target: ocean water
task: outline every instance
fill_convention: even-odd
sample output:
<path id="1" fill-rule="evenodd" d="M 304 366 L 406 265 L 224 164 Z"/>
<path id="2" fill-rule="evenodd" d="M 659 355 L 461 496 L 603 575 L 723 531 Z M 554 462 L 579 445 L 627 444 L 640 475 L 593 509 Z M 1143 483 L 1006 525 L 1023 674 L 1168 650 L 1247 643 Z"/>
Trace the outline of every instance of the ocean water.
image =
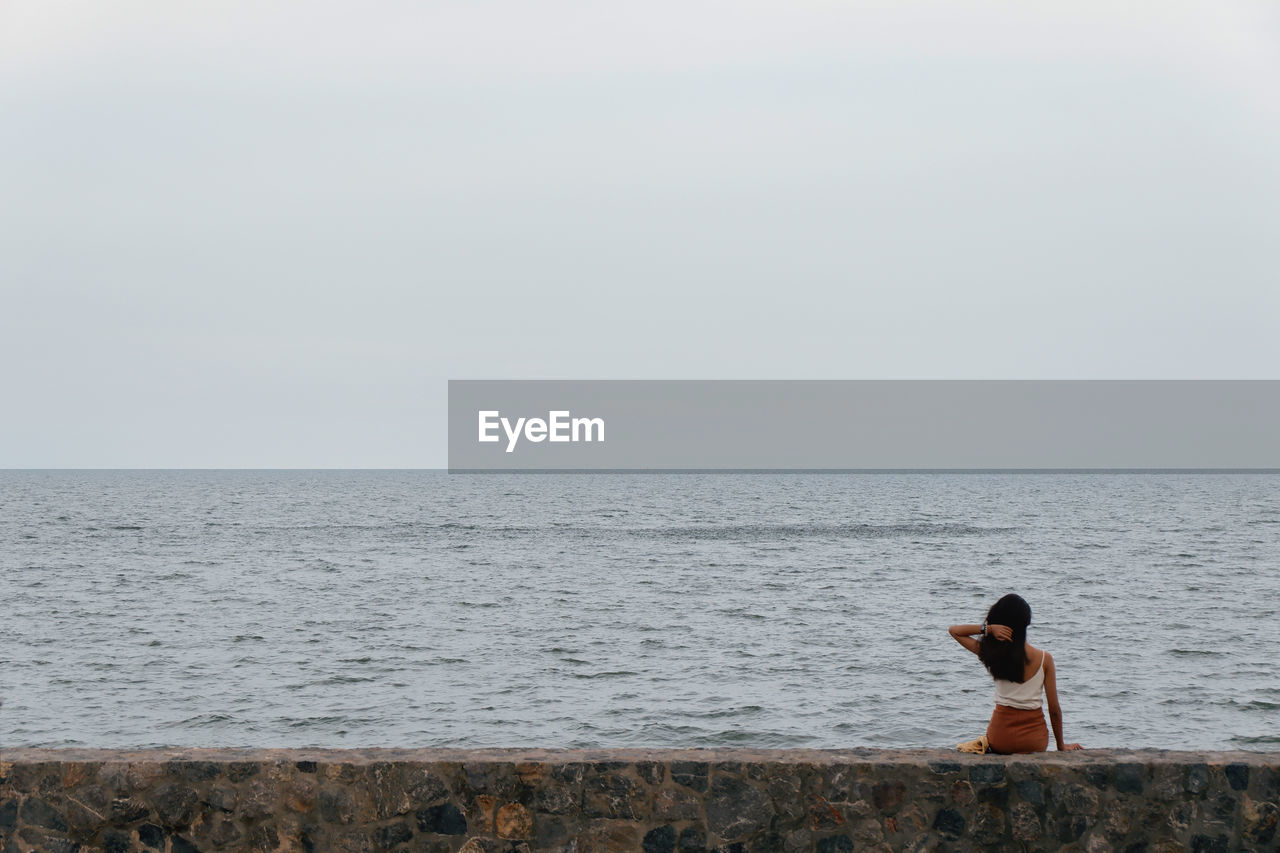
<path id="1" fill-rule="evenodd" d="M 1030 639 L 1057 659 L 1066 738 L 1087 746 L 1280 750 L 1280 476 L 1267 474 L 891 474 L 452 475 L 426 471 L 0 471 L 0 746 L 571 746 L 948 747 L 984 732 L 993 688 L 979 662 L 946 635 L 951 623 L 978 622 L 998 595 L 1018 591 L 1033 605 Z"/>

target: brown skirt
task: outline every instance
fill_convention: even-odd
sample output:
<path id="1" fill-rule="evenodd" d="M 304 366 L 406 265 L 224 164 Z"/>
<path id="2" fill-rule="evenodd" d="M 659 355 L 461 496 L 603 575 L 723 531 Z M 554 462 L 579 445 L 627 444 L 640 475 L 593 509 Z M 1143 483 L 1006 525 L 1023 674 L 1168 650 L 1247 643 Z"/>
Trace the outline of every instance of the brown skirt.
<path id="1" fill-rule="evenodd" d="M 1017 709 L 997 703 L 987 730 L 987 737 L 992 752 L 1007 754 L 1046 751 L 1048 744 L 1048 731 L 1042 709 Z"/>

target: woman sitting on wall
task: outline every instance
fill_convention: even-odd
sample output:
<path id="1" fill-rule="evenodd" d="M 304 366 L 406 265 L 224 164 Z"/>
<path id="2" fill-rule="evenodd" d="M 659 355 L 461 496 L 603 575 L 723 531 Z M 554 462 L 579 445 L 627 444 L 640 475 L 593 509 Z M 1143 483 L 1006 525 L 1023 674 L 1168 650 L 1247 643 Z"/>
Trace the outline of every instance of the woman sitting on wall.
<path id="1" fill-rule="evenodd" d="M 1056 688 L 1056 672 L 1052 655 L 1026 643 L 1026 632 L 1031 620 L 1031 609 L 1025 600 L 1012 593 L 1000 599 L 989 611 L 983 625 L 957 625 L 949 627 L 949 633 L 963 646 L 978 655 L 994 679 L 996 705 L 987 730 L 986 741 L 991 751 L 1005 754 L 1047 751 L 1048 734 L 1042 710 L 1042 693 L 1047 697 L 1049 714 L 1058 751 L 1082 749 L 1079 743 L 1064 743 L 1062 731 L 1062 715 Z"/>

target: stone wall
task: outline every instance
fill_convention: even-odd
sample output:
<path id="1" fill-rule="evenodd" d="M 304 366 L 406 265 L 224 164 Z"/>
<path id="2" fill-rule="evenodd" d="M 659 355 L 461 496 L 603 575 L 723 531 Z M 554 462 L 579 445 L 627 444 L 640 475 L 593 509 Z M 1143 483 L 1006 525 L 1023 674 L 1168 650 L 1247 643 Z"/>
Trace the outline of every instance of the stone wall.
<path id="1" fill-rule="evenodd" d="M 815 750 L 158 750 L 137 752 L 21 749 L 0 751 L 0 851 L 344 851 L 429 851 L 435 853 L 549 850 L 690 853 L 694 851 L 1013 850 L 1155 851 L 1279 850 L 1280 753 L 1198 753 L 1097 751 L 1012 757 L 975 756 L 943 751 Z"/>

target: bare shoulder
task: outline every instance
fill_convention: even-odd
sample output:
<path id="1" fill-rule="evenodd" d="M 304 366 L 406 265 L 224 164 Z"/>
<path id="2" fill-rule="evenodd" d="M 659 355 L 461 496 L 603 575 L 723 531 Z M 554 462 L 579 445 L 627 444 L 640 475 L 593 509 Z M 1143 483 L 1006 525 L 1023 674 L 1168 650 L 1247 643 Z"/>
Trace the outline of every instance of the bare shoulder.
<path id="1" fill-rule="evenodd" d="M 1046 650 L 1035 647 L 1028 643 L 1026 647 L 1029 661 L 1036 661 L 1042 654 L 1043 658 L 1043 664 L 1045 668 L 1049 668 L 1053 666 L 1053 656 Z"/>

